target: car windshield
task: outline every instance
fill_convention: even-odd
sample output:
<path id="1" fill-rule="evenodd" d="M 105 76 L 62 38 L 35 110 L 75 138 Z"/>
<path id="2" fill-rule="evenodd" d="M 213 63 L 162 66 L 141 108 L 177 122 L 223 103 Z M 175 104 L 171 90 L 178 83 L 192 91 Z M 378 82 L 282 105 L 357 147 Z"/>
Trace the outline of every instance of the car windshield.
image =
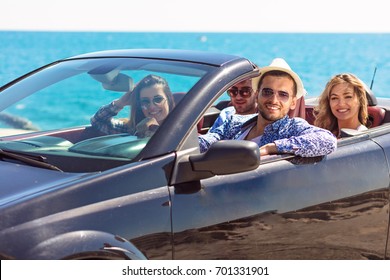
<path id="1" fill-rule="evenodd" d="M 178 61 L 117 57 L 119 58 L 96 58 L 84 59 L 78 58 L 52 64 L 28 75 L 22 79 L 3 87 L 0 92 L 0 137 L 4 140 L 0 142 L 0 150 L 34 153 L 62 153 L 66 152 L 86 156 L 120 158 L 131 160 L 139 153 L 153 134 L 153 129 L 146 133 L 137 131 L 134 125 L 131 129 L 130 118 L 134 106 L 127 106 L 106 109 L 102 116 L 107 117 L 114 123 L 114 128 L 110 130 L 107 126 L 91 126 L 91 118 L 104 106 L 112 104 L 112 101 L 117 100 L 127 92 L 132 91 L 146 77 L 159 77 L 168 83 L 174 102 L 178 103 L 183 94 L 187 93 L 199 80 L 214 67 L 207 65 Z M 141 119 L 145 117 L 152 117 L 159 121 L 158 110 L 150 107 L 162 108 L 166 105 L 167 115 L 171 109 L 169 99 L 161 90 L 159 94 L 149 93 L 140 93 L 137 105 L 144 114 Z M 94 133 L 86 133 L 86 128 L 92 129 Z M 108 121 L 100 118 L 98 122 Z"/>

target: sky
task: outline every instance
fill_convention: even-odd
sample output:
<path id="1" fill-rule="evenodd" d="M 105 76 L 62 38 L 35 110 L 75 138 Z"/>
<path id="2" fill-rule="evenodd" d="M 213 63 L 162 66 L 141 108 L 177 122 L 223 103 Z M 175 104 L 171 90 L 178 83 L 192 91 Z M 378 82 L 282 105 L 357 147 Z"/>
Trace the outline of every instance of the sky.
<path id="1" fill-rule="evenodd" d="M 0 30 L 25 31 L 92 31 L 147 32 L 314 32 L 325 32 L 386 33 L 390 32 L 390 21 L 385 0 L 190 0 L 68 0 L 1 0 Z"/>

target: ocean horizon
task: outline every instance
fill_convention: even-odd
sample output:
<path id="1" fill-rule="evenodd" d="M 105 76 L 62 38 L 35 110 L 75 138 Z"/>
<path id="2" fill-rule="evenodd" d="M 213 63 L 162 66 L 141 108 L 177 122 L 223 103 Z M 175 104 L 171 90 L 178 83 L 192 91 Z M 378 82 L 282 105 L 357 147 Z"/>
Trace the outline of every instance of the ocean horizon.
<path id="1" fill-rule="evenodd" d="M 336 33 L 202 33 L 158 32 L 70 32 L 18 31 L 0 31 L 0 86 L 30 71 L 56 60 L 84 53 L 110 49 L 145 48 L 186 49 L 226 53 L 246 57 L 259 66 L 266 66 L 276 57 L 284 58 L 295 72 L 299 74 L 310 97 L 318 96 L 324 88 L 326 83 L 333 75 L 344 72 L 354 73 L 370 87 L 376 68 L 375 80 L 373 84 L 373 90 L 377 97 L 390 97 L 390 93 L 387 88 L 390 83 L 390 34 L 372 33 L 363 34 L 355 33 L 348 34 Z"/>

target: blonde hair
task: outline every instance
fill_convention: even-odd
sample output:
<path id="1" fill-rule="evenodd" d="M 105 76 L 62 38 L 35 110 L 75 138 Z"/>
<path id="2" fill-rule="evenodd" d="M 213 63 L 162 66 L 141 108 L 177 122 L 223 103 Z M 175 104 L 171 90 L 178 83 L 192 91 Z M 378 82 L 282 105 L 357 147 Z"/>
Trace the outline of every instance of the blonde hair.
<path id="1" fill-rule="evenodd" d="M 347 83 L 353 86 L 353 90 L 357 97 L 360 105 L 358 117 L 360 124 L 366 125 L 368 117 L 367 102 L 366 90 L 364 85 L 362 81 L 352 74 L 348 73 L 344 73 L 333 76 L 328 82 L 324 90 L 320 96 L 318 105 L 314 109 L 314 114 L 315 118 L 314 125 L 318 126 L 318 127 L 330 130 L 334 135 L 338 134 L 339 130 L 337 118 L 332 113 L 329 102 L 330 93 L 335 86 L 343 83 Z"/>

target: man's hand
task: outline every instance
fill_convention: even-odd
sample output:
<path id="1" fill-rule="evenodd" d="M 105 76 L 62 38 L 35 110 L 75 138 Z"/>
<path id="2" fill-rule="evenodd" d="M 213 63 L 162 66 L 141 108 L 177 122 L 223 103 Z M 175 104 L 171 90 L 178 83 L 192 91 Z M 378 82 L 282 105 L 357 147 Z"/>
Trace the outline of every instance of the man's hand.
<path id="1" fill-rule="evenodd" d="M 260 148 L 260 156 L 270 155 L 275 154 L 277 154 L 278 151 L 276 145 L 274 143 L 270 143 L 265 145 L 261 147 Z"/>

